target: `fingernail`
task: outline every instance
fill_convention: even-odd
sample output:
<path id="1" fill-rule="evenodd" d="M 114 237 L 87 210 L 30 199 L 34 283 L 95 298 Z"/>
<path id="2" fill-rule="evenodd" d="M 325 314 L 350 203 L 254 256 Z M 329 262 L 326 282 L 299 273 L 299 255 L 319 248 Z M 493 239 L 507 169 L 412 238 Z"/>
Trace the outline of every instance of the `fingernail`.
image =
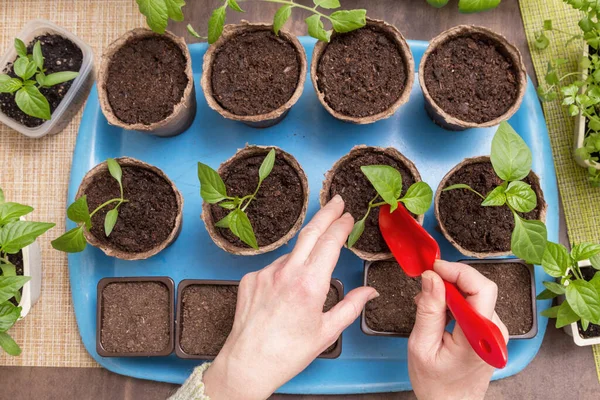
<path id="1" fill-rule="evenodd" d="M 376 291 L 375 291 L 371 293 L 368 298 L 368 301 L 372 300 L 380 296 L 380 294 Z"/>
<path id="2" fill-rule="evenodd" d="M 433 289 L 434 284 L 432 279 L 428 272 L 429 271 L 427 271 L 422 274 L 421 278 L 422 284 L 422 292 L 427 293 L 431 293 Z"/>
<path id="3" fill-rule="evenodd" d="M 350 213 L 348 212 L 347 212 L 343 214 L 342 218 L 349 218 L 353 220 L 354 220 L 354 219 Z"/>
<path id="4" fill-rule="evenodd" d="M 342 197 L 338 194 L 336 194 L 331 200 L 332 202 L 337 203 L 341 203 L 343 201 Z"/>

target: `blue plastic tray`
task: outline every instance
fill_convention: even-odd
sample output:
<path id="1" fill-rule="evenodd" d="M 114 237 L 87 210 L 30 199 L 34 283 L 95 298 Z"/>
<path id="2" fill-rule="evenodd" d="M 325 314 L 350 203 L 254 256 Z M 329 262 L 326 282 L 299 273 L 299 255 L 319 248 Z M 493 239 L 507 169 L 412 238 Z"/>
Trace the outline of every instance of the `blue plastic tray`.
<path id="1" fill-rule="evenodd" d="M 307 173 L 311 193 L 307 221 L 319 208 L 318 196 L 324 173 L 356 144 L 395 147 L 415 163 L 425 181 L 435 189 L 444 174 L 465 157 L 488 154 L 494 129 L 474 129 L 463 132 L 446 131 L 433 124 L 425 113 L 422 95 L 416 79 L 410 101 L 391 118 L 370 125 L 360 126 L 343 123 L 330 116 L 318 101 L 309 78 L 302 96 L 282 123 L 265 130 L 253 129 L 241 123 L 226 120 L 207 106 L 199 83 L 205 44 L 193 44 L 190 48 L 194 70 L 198 108 L 196 119 L 188 131 L 176 137 L 165 139 L 123 130 L 109 125 L 101 112 L 95 86 L 89 97 L 77 138 L 70 181 L 68 201 L 72 202 L 80 182 L 87 171 L 108 157 L 131 156 L 158 166 L 175 182 L 185 198 L 183 231 L 171 247 L 146 261 L 123 261 L 105 256 L 101 251 L 90 246 L 82 253 L 69 255 L 70 280 L 76 316 L 81 336 L 87 350 L 96 361 L 113 372 L 138 378 L 177 383 L 184 381 L 198 361 L 177 359 L 174 355 L 164 358 L 102 358 L 96 352 L 96 284 L 102 277 L 117 276 L 168 275 L 177 283 L 186 278 L 239 279 L 247 272 L 260 269 L 291 249 L 294 243 L 266 255 L 251 257 L 232 256 L 218 248 L 210 239 L 200 218 L 201 204 L 197 174 L 197 160 L 215 168 L 247 143 L 279 146 L 296 157 Z M 279 389 L 280 393 L 338 394 L 411 390 L 406 359 L 406 339 L 367 336 L 360 332 L 358 320 L 344 332 L 342 356 L 334 360 L 316 360 L 304 372 Z M 533 169 L 541 176 L 541 183 L 549 208 L 547 223 L 550 241 L 558 241 L 558 197 L 551 149 L 544 119 L 533 85 L 529 82 L 523 104 L 510 122 L 526 141 L 534 154 Z M 495 372 L 494 379 L 504 378 L 520 371 L 536 356 L 546 329 L 548 319 L 538 316 L 539 333 L 534 339 L 509 342 L 509 362 L 505 369 Z M 362 283 L 363 262 L 344 248 L 333 276 L 343 280 L 346 292 Z M 455 260 L 463 258 L 434 228 L 436 223 L 432 208 L 425 216 L 425 227 L 439 241 L 444 259 Z M 427 46 L 427 42 L 409 41 L 417 66 Z M 301 37 L 310 61 L 315 40 Z M 541 280 L 546 277 L 540 267 L 536 267 L 537 289 L 542 290 Z M 546 309 L 550 301 L 538 301 L 538 310 Z"/>

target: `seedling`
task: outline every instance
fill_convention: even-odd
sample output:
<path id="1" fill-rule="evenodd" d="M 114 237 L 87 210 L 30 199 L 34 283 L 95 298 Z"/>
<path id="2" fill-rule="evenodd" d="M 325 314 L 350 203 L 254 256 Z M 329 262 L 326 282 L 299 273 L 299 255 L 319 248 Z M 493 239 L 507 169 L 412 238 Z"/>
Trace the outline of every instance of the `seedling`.
<path id="1" fill-rule="evenodd" d="M 530 185 L 521 180 L 530 174 L 532 163 L 532 155 L 530 150 L 522 139 L 507 122 L 502 122 L 492 140 L 491 153 L 491 163 L 496 174 L 503 182 L 485 196 L 465 184 L 457 184 L 446 187 L 443 191 L 463 189 L 472 191 L 483 199 L 481 205 L 485 207 L 494 206 L 498 207 L 505 206 L 511 210 L 514 218 L 515 226 L 511 236 L 511 251 L 518 257 L 536 264 L 541 263 L 547 243 L 547 229 L 543 222 L 536 220 L 527 220 L 520 217 L 518 213 L 526 213 L 535 209 L 537 205 L 537 197 Z"/>
<path id="2" fill-rule="evenodd" d="M 270 174 L 274 166 L 276 154 L 274 149 L 271 149 L 261 164 L 259 171 L 259 179 L 257 187 L 253 193 L 240 197 L 234 197 L 228 196 L 225 184 L 217 172 L 207 165 L 200 162 L 198 164 L 198 175 L 201 187 L 201 196 L 203 200 L 210 204 L 217 204 L 221 207 L 228 210 L 232 210 L 228 215 L 215 224 L 216 227 L 228 229 L 237 237 L 250 247 L 258 249 L 257 239 L 250 221 L 245 211 L 251 202 L 256 196 L 262 183 Z"/>
<path id="3" fill-rule="evenodd" d="M 485 11 L 495 8 L 500 4 L 501 0 L 459 0 L 458 6 L 459 12 L 464 13 L 474 13 L 478 12 Z M 436 8 L 440 8 L 446 5 L 450 0 L 426 0 L 430 5 Z"/>
<path id="4" fill-rule="evenodd" d="M 67 217 L 72 221 L 78 224 L 78 226 L 68 231 L 50 243 L 57 250 L 72 253 L 81 252 L 86 248 L 87 242 L 84 235 L 85 228 L 89 231 L 92 227 L 92 217 L 98 212 L 104 208 L 112 204 L 116 204 L 112 209 L 107 212 L 104 222 L 104 230 L 107 237 L 110 235 L 117 221 L 119 213 L 119 207 L 124 203 L 129 202 L 124 197 L 122 181 L 122 169 L 116 160 L 109 158 L 106 161 L 110 175 L 118 182 L 120 190 L 120 197 L 108 200 L 90 212 L 87 201 L 87 196 L 83 195 L 68 207 L 67 212 Z"/>
<path id="5" fill-rule="evenodd" d="M 594 269 L 600 270 L 600 245 L 588 243 L 579 244 L 573 247 L 570 254 L 563 245 L 548 242 L 542 262 L 542 266 L 547 274 L 560 280 L 559 282 L 551 281 L 542 282 L 546 289 L 539 294 L 536 299 L 552 299 L 560 295 L 565 296 L 565 300 L 559 306 L 555 306 L 543 311 L 541 315 L 551 318 L 556 318 L 556 327 L 559 328 L 579 321 L 584 331 L 588 329 L 589 323 L 600 325 L 600 272 L 596 272 L 593 278 L 589 282 L 584 279 L 578 262 L 589 259 Z"/>
<path id="6" fill-rule="evenodd" d="M 21 352 L 20 347 L 7 332 L 21 316 L 22 307 L 14 305 L 10 300 L 14 298 L 18 305 L 21 300 L 20 290 L 31 278 L 27 276 L 17 276 L 15 265 L 9 260 L 9 254 L 17 254 L 24 248 L 34 242 L 35 239 L 56 225 L 51 223 L 23 221 L 19 218 L 33 212 L 33 207 L 11 202 L 5 202 L 3 191 L 0 187 L 0 347 L 11 356 L 18 356 Z"/>
<path id="7" fill-rule="evenodd" d="M 184 17 L 182 7 L 186 4 L 184 0 L 136 0 L 140 11 L 146 18 L 146 21 L 149 27 L 155 32 L 164 35 L 169 19 L 175 21 L 183 21 Z"/>
<path id="8" fill-rule="evenodd" d="M 13 65 L 14 74 L 18 77 L 12 77 L 7 74 L 0 74 L 0 93 L 7 93 L 14 94 L 15 98 L 15 102 L 21 111 L 30 116 L 46 120 L 51 120 L 51 112 L 49 103 L 39 89 L 51 87 L 74 79 L 79 75 L 79 72 L 66 71 L 58 72 L 46 75 L 46 70 L 40 42 L 38 40 L 34 45 L 32 54 L 27 54 L 27 48 L 21 39 L 16 38 L 14 43 L 18 58 Z M 30 79 L 35 76 L 35 80 Z"/>
<path id="9" fill-rule="evenodd" d="M 429 185 L 424 182 L 416 182 L 409 187 L 404 196 L 401 196 L 402 186 L 402 177 L 399 171 L 390 166 L 384 165 L 371 165 L 367 166 L 361 166 L 361 170 L 375 189 L 377 193 L 375 197 L 369 202 L 367 210 L 363 218 L 356 222 L 349 236 L 347 246 L 351 249 L 360 238 L 364 231 L 365 227 L 365 222 L 372 209 L 386 204 L 390 204 L 390 212 L 396 210 L 400 201 L 412 213 L 418 215 L 424 214 L 430 207 L 432 202 L 433 192 Z M 383 200 L 378 202 L 379 198 Z"/>
<path id="10" fill-rule="evenodd" d="M 317 39 L 325 42 L 329 42 L 332 32 L 334 31 L 341 33 L 349 32 L 362 27 L 366 25 L 366 9 L 344 10 L 335 11 L 328 15 L 321 12 L 319 8 L 327 10 L 333 10 L 341 7 L 340 0 L 313 0 L 315 7 L 311 7 L 296 3 L 292 0 L 256 0 L 271 3 L 275 3 L 283 5 L 276 12 L 273 19 L 273 29 L 275 34 L 278 34 L 280 30 L 289 18 L 293 9 L 298 8 L 309 11 L 312 15 L 305 19 L 309 35 Z M 235 0 L 225 0 L 222 6 L 214 10 L 208 22 L 208 37 L 202 37 L 195 31 L 191 25 L 188 25 L 188 32 L 192 35 L 198 38 L 207 39 L 210 44 L 215 43 L 222 33 L 226 17 L 227 10 L 231 9 L 237 12 L 245 12 Z M 332 26 L 332 30 L 325 30 L 322 19 L 328 20 Z"/>

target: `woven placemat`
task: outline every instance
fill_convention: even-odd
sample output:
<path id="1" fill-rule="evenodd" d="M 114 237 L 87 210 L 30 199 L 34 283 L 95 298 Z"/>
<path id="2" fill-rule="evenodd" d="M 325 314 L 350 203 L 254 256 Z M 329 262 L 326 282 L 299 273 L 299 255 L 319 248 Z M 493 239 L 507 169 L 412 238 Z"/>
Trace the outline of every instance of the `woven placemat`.
<path id="1" fill-rule="evenodd" d="M 574 121 L 558 101 L 542 103 L 553 151 L 559 188 L 565 213 L 568 234 L 571 243 L 591 242 L 600 244 L 600 188 L 592 188 L 587 180 L 587 171 L 576 163 L 573 156 L 574 140 Z M 557 58 L 569 59 L 568 69 L 575 71 L 583 50 L 583 41 L 577 40 L 566 46 L 568 38 L 560 33 L 549 32 L 551 43 L 546 50 L 538 50 L 533 44 L 535 40 L 535 32 L 541 31 L 544 20 L 551 19 L 553 27 L 567 32 L 580 33 L 578 22 L 582 15 L 561 0 L 521 0 L 520 7 L 534 68 L 539 82 L 544 82 L 548 61 Z M 600 346 L 593 346 L 599 382 L 600 380 Z"/>
<path id="2" fill-rule="evenodd" d="M 28 316 L 13 327 L 9 332 L 24 350 L 20 357 L 10 357 L 0 351 L 0 365 L 83 367 L 98 366 L 84 348 L 77 328 L 71 299 L 66 255 L 52 249 L 49 241 L 64 231 L 66 199 L 72 155 L 82 111 L 80 110 L 65 130 L 57 135 L 40 139 L 30 139 L 0 123 L 0 184 L 9 200 L 31 205 L 36 209 L 31 215 L 31 220 L 55 222 L 56 227 L 40 239 L 43 262 L 42 296 Z M 0 0 L 0 52 L 4 53 L 13 43 L 13 39 L 30 19 L 47 19 L 77 35 L 93 48 L 97 67 L 103 48 L 127 30 L 145 24 L 134 0 L 26 0 L 10 1 Z"/>

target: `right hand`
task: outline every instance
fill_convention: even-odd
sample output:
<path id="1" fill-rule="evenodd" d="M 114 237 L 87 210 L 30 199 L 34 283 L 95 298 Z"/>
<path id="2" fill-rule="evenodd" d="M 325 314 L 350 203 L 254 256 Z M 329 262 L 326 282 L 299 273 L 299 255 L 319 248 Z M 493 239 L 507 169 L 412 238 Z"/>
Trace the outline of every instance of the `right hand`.
<path id="1" fill-rule="evenodd" d="M 494 368 L 482 361 L 472 348 L 458 324 L 452 333 L 445 331 L 447 320 L 447 309 L 443 279 L 456 285 L 466 296 L 466 300 L 480 313 L 494 322 L 500 328 L 505 339 L 508 343 L 508 330 L 494 311 L 497 297 L 497 286 L 473 268 L 464 264 L 436 260 L 433 271 L 427 271 L 422 274 L 422 291 L 415 299 L 417 306 L 416 322 L 408 342 L 408 368 L 413 389 L 419 400 L 459 399 L 464 400 L 475 400 L 484 399 Z"/>

